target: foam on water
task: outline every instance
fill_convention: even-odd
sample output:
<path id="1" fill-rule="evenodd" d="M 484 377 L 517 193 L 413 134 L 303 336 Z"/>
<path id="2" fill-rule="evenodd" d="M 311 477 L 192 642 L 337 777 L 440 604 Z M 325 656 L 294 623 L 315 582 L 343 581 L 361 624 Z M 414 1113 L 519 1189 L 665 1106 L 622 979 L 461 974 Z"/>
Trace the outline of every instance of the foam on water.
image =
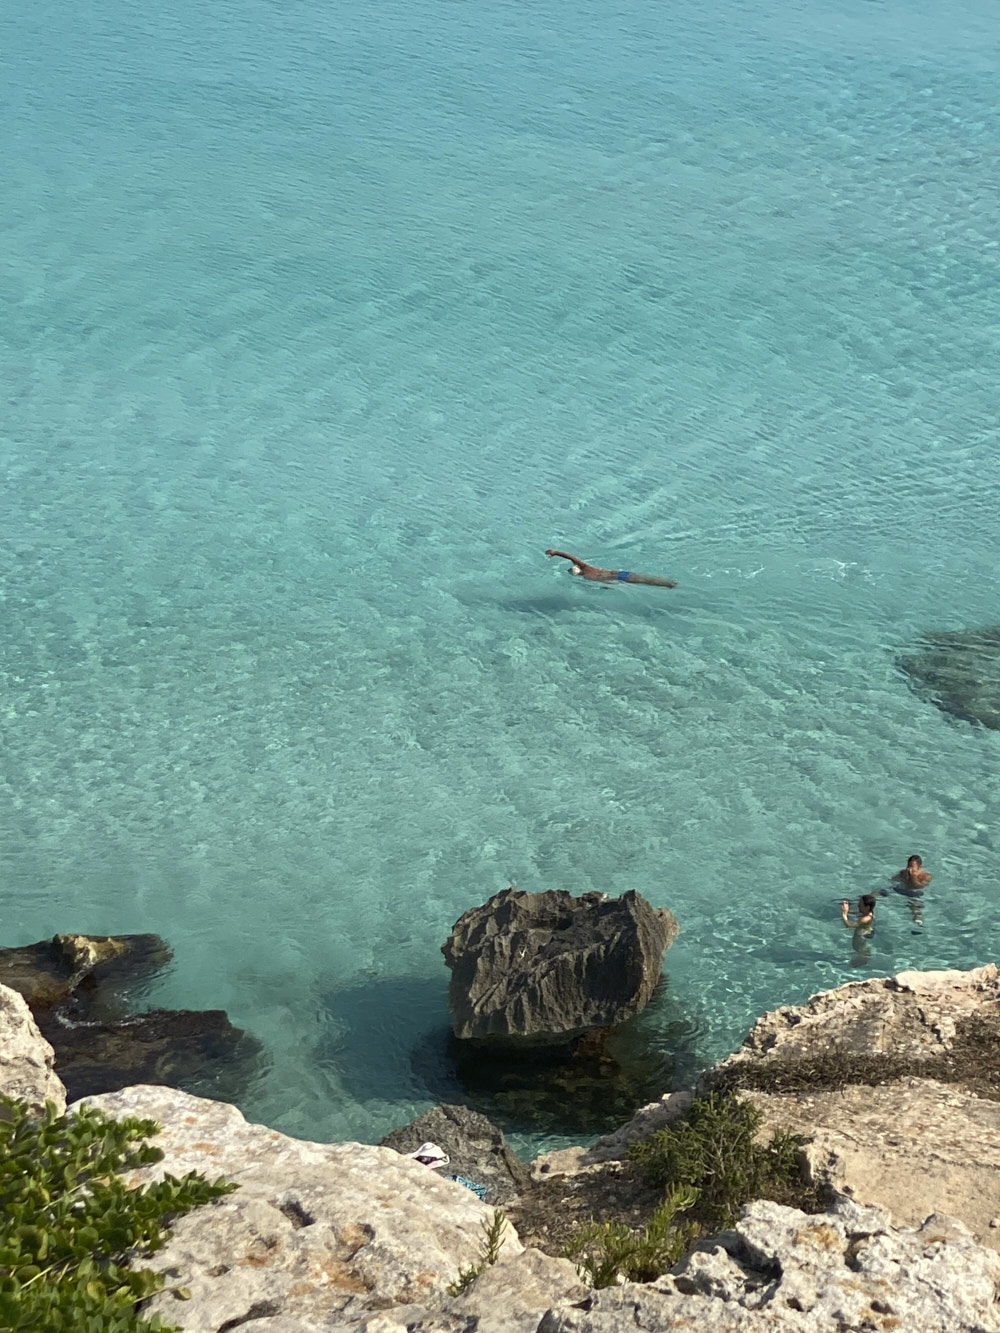
<path id="1" fill-rule="evenodd" d="M 996 947 L 997 734 L 957 723 L 913 695 L 894 658 L 923 631 L 996 621 L 997 463 L 996 27 L 988 4 L 769 3 L 411 3 L 104 4 L 97 14 L 45 0 L 5 16 L 3 204 L 2 857 L 5 943 L 66 931 L 160 931 L 176 951 L 157 1003 L 223 1008 L 266 1042 L 274 1063 L 243 1109 L 283 1130 L 312 1137 L 375 1139 L 441 1094 L 419 1054 L 447 1022 L 439 946 L 459 913 L 502 887 L 637 890 L 675 910 L 683 931 L 667 958 L 672 1004 L 691 1021 L 702 1062 L 724 1053 L 759 1011 L 862 974 L 986 962 Z M 915 850 L 935 873 L 919 937 L 901 899 L 884 899 L 869 961 L 857 967 L 835 903 L 883 881 Z M 680 589 L 580 587 L 541 555 L 553 543 L 599 563 L 677 576 Z"/>

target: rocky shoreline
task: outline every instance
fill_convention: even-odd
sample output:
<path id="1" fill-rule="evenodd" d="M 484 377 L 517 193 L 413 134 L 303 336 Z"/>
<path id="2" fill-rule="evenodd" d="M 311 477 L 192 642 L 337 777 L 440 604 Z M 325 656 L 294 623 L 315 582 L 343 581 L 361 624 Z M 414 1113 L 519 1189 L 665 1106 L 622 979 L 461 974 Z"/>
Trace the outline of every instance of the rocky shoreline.
<path id="1" fill-rule="evenodd" d="M 235 1107 L 165 1087 L 141 1085 L 87 1099 L 111 1114 L 149 1116 L 162 1123 L 163 1162 L 136 1172 L 135 1181 L 194 1170 L 235 1180 L 241 1189 L 178 1220 L 172 1240 L 151 1260 L 174 1284 L 148 1306 L 190 1333 L 460 1333 L 609 1333 L 694 1328 L 740 1333 L 774 1330 L 826 1333 L 898 1329 L 906 1333 L 1000 1333 L 1000 975 L 993 964 L 967 972 L 907 973 L 843 986 L 759 1018 L 741 1049 L 704 1073 L 698 1089 L 735 1088 L 761 1108 L 767 1125 L 809 1134 L 805 1169 L 830 1193 L 827 1211 L 809 1215 L 768 1200 L 748 1204 L 734 1227 L 698 1244 L 668 1274 L 650 1283 L 626 1283 L 597 1291 L 583 1285 L 572 1262 L 557 1256 L 561 1227 L 599 1211 L 639 1224 L 656 1200 L 631 1174 L 627 1147 L 683 1113 L 693 1093 L 669 1093 L 592 1146 L 547 1155 L 532 1164 L 530 1181 L 515 1160 L 494 1187 L 504 1193 L 506 1218 L 499 1258 L 459 1295 L 452 1294 L 459 1273 L 482 1263 L 484 1229 L 494 1218 L 494 1204 L 408 1157 L 406 1130 L 395 1147 L 302 1142 L 245 1121 Z M 0 986 L 0 1090 L 40 1107 L 46 1099 L 65 1104 L 51 1054 L 20 994 Z M 506 1151 L 501 1137 L 479 1128 L 461 1165 L 470 1174 Z M 439 1107 L 440 1134 L 463 1127 Z M 428 1127 L 415 1121 L 411 1137 Z"/>

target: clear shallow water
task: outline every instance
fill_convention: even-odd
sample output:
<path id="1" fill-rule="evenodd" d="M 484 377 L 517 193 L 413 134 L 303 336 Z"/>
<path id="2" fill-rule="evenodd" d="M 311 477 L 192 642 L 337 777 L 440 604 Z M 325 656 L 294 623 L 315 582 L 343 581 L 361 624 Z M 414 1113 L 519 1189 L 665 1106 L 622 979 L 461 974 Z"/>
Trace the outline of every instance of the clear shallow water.
<path id="1" fill-rule="evenodd" d="M 703 1064 L 736 1045 L 757 1013 L 849 978 L 914 966 L 970 966 L 995 957 L 998 735 L 957 723 L 914 697 L 893 659 L 923 631 L 997 620 L 997 64 L 993 7 L 886 4 L 532 5 L 219 6 L 107 4 L 92 14 L 49 1 L 4 19 L 2 574 L 2 882 L 5 943 L 24 943 L 59 930 L 160 931 L 176 951 L 157 1003 L 222 1008 L 266 1042 L 273 1066 L 243 1110 L 295 1135 L 373 1140 L 438 1098 L 420 1054 L 446 1021 L 440 944 L 461 911 L 503 887 L 638 890 L 677 914 L 683 932 L 667 957 L 672 1003 L 693 1024 Z M 835 902 L 878 885 L 915 850 L 935 873 L 919 937 L 900 898 L 885 899 L 869 962 L 857 968 Z M 677 576 L 677 590 L 579 587 L 541 554 L 550 543 L 604 564 Z"/>

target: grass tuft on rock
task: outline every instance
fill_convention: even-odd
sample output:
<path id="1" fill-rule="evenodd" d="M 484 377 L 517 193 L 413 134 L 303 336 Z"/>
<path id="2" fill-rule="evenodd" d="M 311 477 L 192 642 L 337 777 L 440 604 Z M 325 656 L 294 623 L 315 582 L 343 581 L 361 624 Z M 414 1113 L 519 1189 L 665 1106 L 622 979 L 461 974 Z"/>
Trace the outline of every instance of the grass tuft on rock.
<path id="1" fill-rule="evenodd" d="M 132 1118 L 115 1120 L 86 1105 L 71 1117 L 59 1114 L 51 1103 L 43 1116 L 33 1116 L 25 1104 L 0 1096 L 0 1328 L 11 1331 L 44 1329 L 48 1333 L 132 1333 L 136 1330 L 169 1330 L 159 1317 L 143 1318 L 137 1304 L 164 1286 L 161 1274 L 132 1266 L 133 1260 L 161 1248 L 169 1233 L 167 1220 L 238 1188 L 221 1180 L 211 1182 L 194 1172 L 138 1187 L 127 1186 L 121 1174 L 162 1160 L 163 1152 L 144 1141 L 161 1129 L 155 1121 Z"/>
<path id="2" fill-rule="evenodd" d="M 576 1261 L 580 1277 L 594 1288 L 603 1288 L 623 1282 L 651 1282 L 664 1273 L 686 1253 L 698 1231 L 697 1222 L 676 1222 L 677 1212 L 691 1208 L 698 1196 L 694 1190 L 682 1187 L 671 1191 L 644 1228 L 637 1230 L 622 1222 L 608 1221 L 583 1226 L 563 1249 L 563 1256 Z"/>
<path id="3" fill-rule="evenodd" d="M 467 1291 L 486 1268 L 497 1263 L 504 1242 L 507 1222 L 501 1209 L 495 1209 L 490 1220 L 484 1218 L 481 1222 L 482 1237 L 479 1260 L 474 1264 L 460 1271 L 458 1276 L 448 1289 L 451 1295 L 458 1296 Z"/>

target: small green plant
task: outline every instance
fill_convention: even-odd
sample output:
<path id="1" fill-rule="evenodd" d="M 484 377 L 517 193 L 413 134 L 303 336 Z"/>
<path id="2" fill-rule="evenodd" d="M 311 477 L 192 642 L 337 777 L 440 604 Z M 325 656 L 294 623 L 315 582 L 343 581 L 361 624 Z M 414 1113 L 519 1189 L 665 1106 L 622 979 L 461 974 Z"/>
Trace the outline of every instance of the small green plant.
<path id="1" fill-rule="evenodd" d="M 467 1268 L 460 1270 L 458 1277 L 449 1287 L 449 1293 L 455 1296 L 463 1294 L 481 1274 L 486 1267 L 494 1265 L 498 1260 L 503 1243 L 507 1223 L 502 1211 L 495 1208 L 491 1220 L 483 1219 L 480 1225 L 484 1233 L 479 1261 Z"/>
<path id="2" fill-rule="evenodd" d="M 592 1223 L 577 1232 L 563 1250 L 563 1256 L 576 1261 L 581 1278 L 595 1288 L 603 1288 L 622 1282 L 650 1282 L 663 1274 L 684 1255 L 698 1230 L 696 1222 L 676 1222 L 676 1214 L 692 1207 L 697 1197 L 696 1191 L 688 1187 L 682 1187 L 671 1191 L 642 1231 L 634 1230 L 621 1222 Z"/>
<path id="3" fill-rule="evenodd" d="M 47 1333 L 132 1333 L 136 1330 L 168 1330 L 157 1315 L 147 1320 L 138 1314 L 136 1304 L 163 1287 L 162 1275 L 129 1265 L 133 1255 L 156 1251 L 169 1235 L 166 1220 L 237 1188 L 220 1180 L 213 1183 L 193 1172 L 179 1179 L 171 1176 L 143 1187 L 128 1187 L 120 1174 L 162 1160 L 163 1152 L 143 1141 L 161 1129 L 153 1120 L 112 1119 L 86 1106 L 70 1118 L 59 1114 L 50 1102 L 43 1117 L 32 1116 L 25 1104 L 0 1096 L 0 1330 L 43 1330 Z"/>
<path id="4" fill-rule="evenodd" d="M 763 1117 L 754 1103 L 742 1100 L 733 1093 L 710 1092 L 706 1097 L 696 1097 L 683 1117 L 629 1148 L 628 1157 L 638 1163 L 647 1182 L 655 1187 L 673 1189 L 688 1187 L 698 1192 L 697 1217 L 706 1231 L 733 1225 L 743 1204 L 754 1198 L 770 1198 L 782 1202 L 808 1203 L 807 1190 L 801 1183 L 800 1149 L 810 1140 L 778 1129 L 766 1145 L 756 1141 Z"/>

